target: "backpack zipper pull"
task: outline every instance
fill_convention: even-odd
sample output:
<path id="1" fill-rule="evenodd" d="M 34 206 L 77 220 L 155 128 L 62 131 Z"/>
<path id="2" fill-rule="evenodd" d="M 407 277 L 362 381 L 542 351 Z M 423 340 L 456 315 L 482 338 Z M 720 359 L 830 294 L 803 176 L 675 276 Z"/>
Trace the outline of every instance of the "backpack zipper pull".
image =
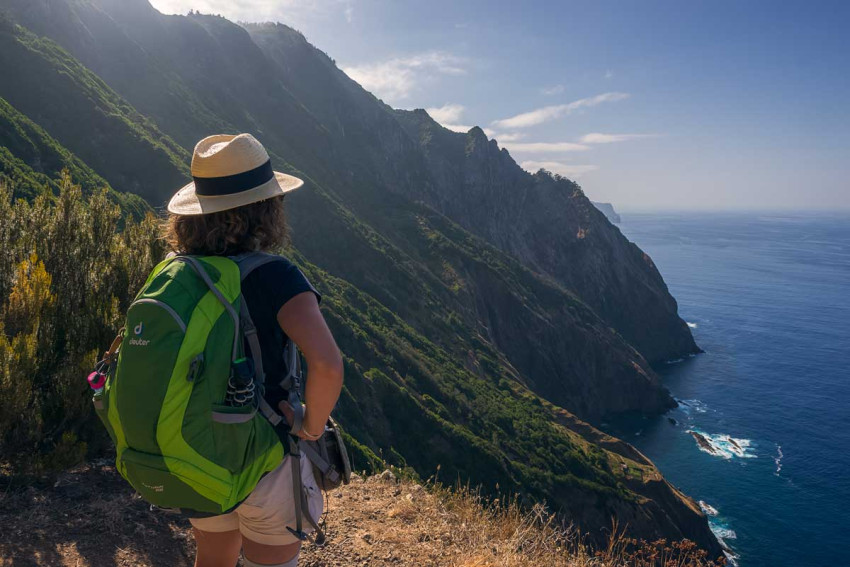
<path id="1" fill-rule="evenodd" d="M 194 382 L 201 370 L 204 358 L 203 353 L 200 353 L 194 357 L 190 364 L 189 369 L 187 376 L 187 381 Z"/>

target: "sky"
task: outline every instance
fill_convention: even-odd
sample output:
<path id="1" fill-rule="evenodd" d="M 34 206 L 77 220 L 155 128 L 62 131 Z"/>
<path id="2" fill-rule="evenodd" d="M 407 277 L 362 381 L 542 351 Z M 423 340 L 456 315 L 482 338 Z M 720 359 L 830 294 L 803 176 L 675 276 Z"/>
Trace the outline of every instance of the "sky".
<path id="1" fill-rule="evenodd" d="M 726 0 L 597 1 L 330 0 L 150 0 L 162 13 L 185 13 L 190 9 L 222 15 L 234 21 L 278 21 L 302 31 L 310 42 L 334 58 L 338 66 L 368 90 L 395 108 L 425 108 L 442 125 L 460 131 L 479 125 L 529 171 L 544 168 L 577 180 L 591 199 L 613 203 L 619 210 L 726 210 L 731 209 L 850 210 L 850 2 Z"/>

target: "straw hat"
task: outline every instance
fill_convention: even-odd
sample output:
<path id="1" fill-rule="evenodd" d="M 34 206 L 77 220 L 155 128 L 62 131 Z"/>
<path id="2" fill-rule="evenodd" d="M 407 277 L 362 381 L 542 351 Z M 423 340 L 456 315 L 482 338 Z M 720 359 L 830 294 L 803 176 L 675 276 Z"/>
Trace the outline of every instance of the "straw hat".
<path id="1" fill-rule="evenodd" d="M 202 139 L 195 147 L 191 165 L 193 181 L 181 188 L 171 199 L 168 205 L 168 212 L 181 215 L 197 215 L 217 212 L 235 208 L 284 194 L 302 186 L 304 181 L 290 175 L 273 171 L 268 153 L 260 143 L 250 134 L 233 135 L 215 135 Z"/>

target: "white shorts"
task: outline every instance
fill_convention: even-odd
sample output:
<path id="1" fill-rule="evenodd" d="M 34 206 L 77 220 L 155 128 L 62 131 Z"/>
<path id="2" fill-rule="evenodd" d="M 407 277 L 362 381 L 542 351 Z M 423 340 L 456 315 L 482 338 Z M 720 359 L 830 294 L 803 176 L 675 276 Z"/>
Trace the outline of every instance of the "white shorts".
<path id="1" fill-rule="evenodd" d="M 239 530 L 243 537 L 264 545 L 287 545 L 300 541 L 287 530 L 287 526 L 296 529 L 295 498 L 292 479 L 291 458 L 288 454 L 277 468 L 263 477 L 248 498 L 234 510 L 226 514 L 205 518 L 190 519 L 191 524 L 199 530 L 207 532 L 221 532 Z M 307 495 L 309 511 L 313 519 L 317 522 L 323 510 L 323 496 L 317 486 L 309 459 L 302 455 L 301 464 L 301 476 Z M 305 518 L 302 522 L 302 528 L 307 534 L 314 529 Z"/>

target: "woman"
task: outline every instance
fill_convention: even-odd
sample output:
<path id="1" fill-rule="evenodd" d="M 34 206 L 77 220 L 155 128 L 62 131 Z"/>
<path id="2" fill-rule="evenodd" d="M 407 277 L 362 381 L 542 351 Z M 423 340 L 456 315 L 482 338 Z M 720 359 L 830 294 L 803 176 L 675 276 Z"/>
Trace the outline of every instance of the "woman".
<path id="1" fill-rule="evenodd" d="M 286 243 L 287 235 L 283 205 L 284 194 L 301 186 L 302 180 L 272 170 L 268 154 L 260 143 L 249 134 L 211 136 L 200 141 L 195 148 L 191 168 L 193 181 L 174 194 L 168 205 L 169 217 L 164 229 L 166 241 L 173 251 L 181 254 L 233 256 L 248 251 L 276 251 Z M 265 399 L 292 421 L 292 412 L 275 377 L 285 374 L 281 349 L 287 336 L 294 341 L 305 357 L 309 371 L 305 394 L 305 415 L 298 436 L 304 439 L 315 439 L 321 434 L 341 391 L 343 375 L 341 355 L 319 309 L 320 296 L 300 270 L 285 258 L 257 267 L 242 283 L 242 292 L 259 335 L 266 378 Z M 197 544 L 196 567 L 234 567 L 242 549 L 246 566 L 296 567 L 301 542 L 286 528 L 295 526 L 295 507 L 290 468 L 287 456 L 281 465 L 262 479 L 249 497 L 232 512 L 218 516 L 191 520 Z M 306 458 L 302 460 L 301 474 L 308 496 L 310 512 L 315 519 L 321 514 L 323 501 Z"/>

